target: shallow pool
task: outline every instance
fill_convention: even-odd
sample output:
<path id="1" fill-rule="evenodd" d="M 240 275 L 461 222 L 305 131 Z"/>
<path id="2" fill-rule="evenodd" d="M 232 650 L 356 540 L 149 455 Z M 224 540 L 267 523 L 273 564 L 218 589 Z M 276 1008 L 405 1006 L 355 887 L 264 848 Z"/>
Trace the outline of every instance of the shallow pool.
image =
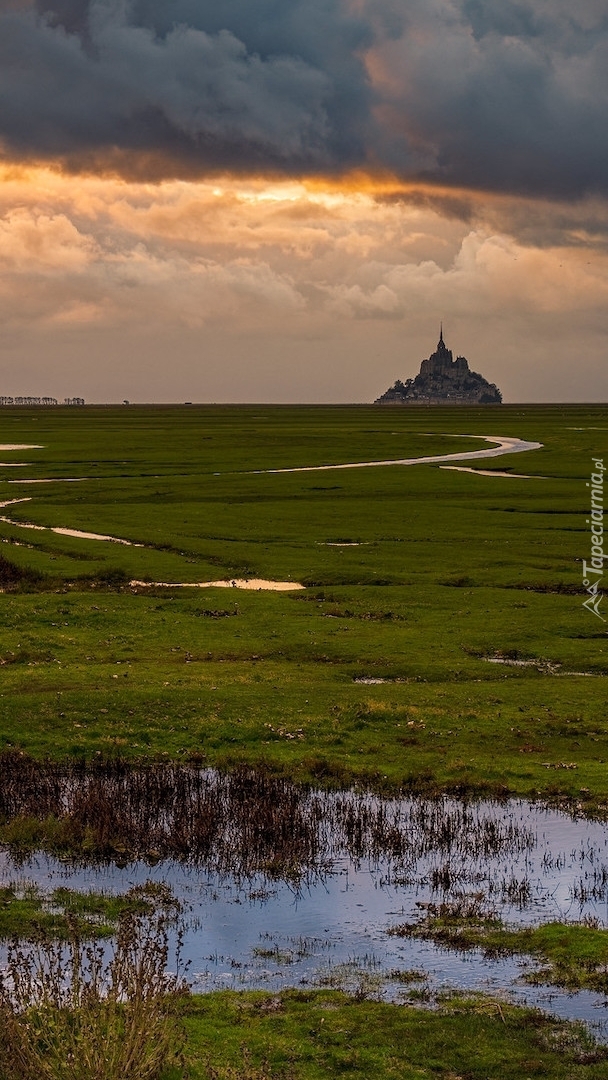
<path id="1" fill-rule="evenodd" d="M 520 976 L 534 964 L 522 958 L 487 959 L 477 950 L 463 954 L 441 949 L 428 942 L 388 936 L 389 926 L 419 918 L 424 903 L 475 891 L 509 923 L 529 925 L 551 920 L 576 921 L 589 917 L 608 927 L 608 828 L 604 825 L 521 801 L 464 803 L 453 800 L 384 800 L 364 795 L 303 794 L 299 812 L 312 812 L 312 829 L 319 837 L 318 856 L 297 870 L 273 864 L 264 871 L 238 856 L 238 874 L 230 873 L 221 854 L 209 852 L 207 859 L 134 860 L 120 867 L 112 863 L 80 865 L 39 854 L 17 864 L 6 850 L 0 856 L 1 882 L 34 882 L 46 890 L 61 884 L 77 889 L 121 891 L 147 880 L 167 882 L 184 906 L 184 952 L 194 990 L 203 991 L 222 987 L 275 989 L 321 983 L 355 989 L 370 986 L 388 998 L 401 999 L 414 987 L 453 988 L 507 993 L 514 999 L 546 1008 L 562 1017 L 586 1019 L 602 1038 L 608 1038 L 608 1003 L 603 995 L 584 992 L 573 994 L 523 984 Z M 414 969 L 428 975 L 426 984 L 414 983 L 400 973 Z M 248 843 L 240 830 L 238 844 Z"/>

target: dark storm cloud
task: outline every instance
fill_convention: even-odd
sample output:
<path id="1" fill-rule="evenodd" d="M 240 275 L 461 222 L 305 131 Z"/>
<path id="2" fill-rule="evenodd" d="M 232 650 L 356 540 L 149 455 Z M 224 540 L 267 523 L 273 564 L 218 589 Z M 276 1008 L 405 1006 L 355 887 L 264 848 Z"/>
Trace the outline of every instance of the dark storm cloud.
<path id="1" fill-rule="evenodd" d="M 608 139 L 605 119 L 608 106 L 608 14 L 604 0 L 585 0 L 575 6 L 562 0 L 530 0 L 518 3 L 501 0 L 412 0 L 407 6 L 407 19 L 397 40 L 379 45 L 377 58 L 394 129 L 401 125 L 410 142 L 435 153 L 428 175 L 465 186 L 568 197 L 608 189 Z"/>
<path id="2" fill-rule="evenodd" d="M 587 192 L 608 192 L 608 16 L 604 0 L 519 0 L 191 0 L 39 0 L 35 10 L 23 0 L 5 0 L 0 6 L 0 132 L 8 153 L 29 157 L 60 157 L 73 166 L 95 160 L 118 161 L 125 170 L 174 173 L 226 169 L 336 173 L 354 167 L 389 169 L 404 177 L 425 178 L 451 185 L 573 198 Z"/>
<path id="3" fill-rule="evenodd" d="M 330 76 L 295 53 L 263 57 L 253 52 L 228 28 L 213 34 L 181 23 L 160 39 L 148 28 L 128 22 L 122 6 L 100 2 L 79 14 L 72 4 L 62 12 L 67 28 L 58 19 L 36 19 L 32 13 L 7 12 L 0 25 L 0 132 L 10 148 L 22 153 L 62 156 L 110 147 L 192 156 L 209 165 L 256 164 L 256 159 L 277 167 L 292 168 L 312 163 L 329 165 L 335 140 L 326 107 L 332 91 Z"/>

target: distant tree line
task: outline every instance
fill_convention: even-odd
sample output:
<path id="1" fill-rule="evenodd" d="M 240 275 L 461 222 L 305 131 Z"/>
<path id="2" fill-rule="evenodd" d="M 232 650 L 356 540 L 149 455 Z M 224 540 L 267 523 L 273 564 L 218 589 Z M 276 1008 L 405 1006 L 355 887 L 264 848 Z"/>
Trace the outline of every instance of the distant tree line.
<path id="1" fill-rule="evenodd" d="M 44 397 L 30 396 L 0 396 L 0 405 L 33 405 L 54 406 L 58 405 L 57 399 L 53 397 L 43 396 Z M 66 397 L 62 403 L 69 406 L 82 406 L 86 403 L 82 397 Z"/>

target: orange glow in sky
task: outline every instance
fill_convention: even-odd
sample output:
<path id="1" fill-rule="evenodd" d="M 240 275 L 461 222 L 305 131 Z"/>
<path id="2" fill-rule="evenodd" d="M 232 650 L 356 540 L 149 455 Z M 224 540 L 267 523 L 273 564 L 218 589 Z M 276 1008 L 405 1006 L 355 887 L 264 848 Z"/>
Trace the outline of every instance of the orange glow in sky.
<path id="1" fill-rule="evenodd" d="M 608 302 L 608 260 L 601 235 L 606 222 L 601 203 L 573 206 L 400 182 L 393 177 L 351 173 L 339 179 L 283 179 L 222 175 L 196 180 L 132 181 L 113 176 L 75 175 L 49 165 L 0 164 L 0 300 L 4 313 L 5 393 L 78 392 L 91 399 L 235 400 L 234 379 L 244 399 L 366 400 L 375 397 L 395 378 L 412 374 L 433 345 L 440 318 L 452 343 L 509 396 L 509 378 L 524 383 L 523 397 L 546 396 L 547 388 L 531 360 L 546 344 L 546 317 L 553 316 L 564 369 L 584 319 L 587 333 Z M 508 373 L 491 342 L 506 315 L 530 343 L 525 355 L 502 340 L 510 360 Z M 278 360 L 291 354 L 300 357 L 296 371 Z M 243 364 L 243 356 L 256 356 L 256 372 Z M 163 351 L 173 354 L 170 370 L 162 363 Z M 118 361 L 123 352 L 129 355 L 127 368 Z M 90 369 L 83 356 L 96 357 Z"/>

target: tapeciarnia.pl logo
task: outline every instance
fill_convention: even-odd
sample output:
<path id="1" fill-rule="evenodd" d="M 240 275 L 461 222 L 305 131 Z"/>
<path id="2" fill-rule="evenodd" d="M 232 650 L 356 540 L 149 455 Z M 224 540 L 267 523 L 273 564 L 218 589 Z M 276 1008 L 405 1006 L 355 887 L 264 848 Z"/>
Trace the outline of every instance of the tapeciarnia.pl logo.
<path id="1" fill-rule="evenodd" d="M 603 529 L 604 473 L 606 468 L 601 457 L 592 459 L 594 470 L 591 475 L 591 480 L 586 486 L 591 488 L 591 517 L 585 521 L 590 525 L 591 541 L 591 560 L 589 564 L 583 559 L 583 583 L 588 594 L 582 605 L 605 622 L 606 620 L 599 609 L 604 594 L 600 591 L 600 586 L 604 572 Z"/>

